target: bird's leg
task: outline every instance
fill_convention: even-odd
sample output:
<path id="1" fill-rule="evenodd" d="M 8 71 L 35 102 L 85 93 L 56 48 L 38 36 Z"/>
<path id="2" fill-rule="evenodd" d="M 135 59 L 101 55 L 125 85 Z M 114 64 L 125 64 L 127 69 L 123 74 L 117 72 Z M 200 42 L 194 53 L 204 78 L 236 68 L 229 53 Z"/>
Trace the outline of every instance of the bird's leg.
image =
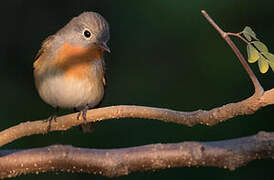
<path id="1" fill-rule="evenodd" d="M 79 120 L 80 118 L 81 115 L 82 117 L 84 122 L 86 123 L 87 122 L 86 115 L 87 111 L 89 110 L 89 106 L 87 104 L 82 110 L 81 109 L 77 115 L 77 119 Z M 74 108 L 74 112 L 76 109 L 77 108 Z"/>
<path id="2" fill-rule="evenodd" d="M 85 133 L 89 132 L 92 132 L 94 127 L 94 123 L 92 122 L 88 123 L 87 121 L 86 114 L 89 109 L 89 106 L 87 105 L 78 113 L 77 118 L 79 121 L 81 115 L 82 117 L 84 122 L 85 123 L 81 124 L 80 129 L 83 130 L 81 131 Z M 78 109 L 73 109 L 76 110 Z"/>
<path id="3" fill-rule="evenodd" d="M 48 119 L 44 120 L 44 122 L 48 122 L 49 124 L 48 125 L 47 132 L 49 132 L 51 128 L 51 123 L 53 119 L 56 123 L 57 122 L 56 118 L 57 120 L 57 114 L 59 111 L 59 107 L 56 107 L 56 109 L 55 113 L 51 115 Z"/>
<path id="4" fill-rule="evenodd" d="M 86 114 L 89 109 L 88 104 L 82 111 L 82 116 L 85 123 L 87 123 L 87 121 Z"/>

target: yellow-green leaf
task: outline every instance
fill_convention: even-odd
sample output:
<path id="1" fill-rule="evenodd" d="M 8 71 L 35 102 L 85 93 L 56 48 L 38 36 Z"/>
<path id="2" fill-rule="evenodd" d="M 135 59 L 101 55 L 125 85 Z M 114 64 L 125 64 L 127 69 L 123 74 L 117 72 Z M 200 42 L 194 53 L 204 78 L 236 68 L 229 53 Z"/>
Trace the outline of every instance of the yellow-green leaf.
<path id="1" fill-rule="evenodd" d="M 269 52 L 264 52 L 262 53 L 266 58 L 268 60 L 274 62 L 274 54 L 273 54 Z"/>
<path id="2" fill-rule="evenodd" d="M 273 72 L 274 72 L 274 61 L 270 61 L 269 64 Z"/>
<path id="3" fill-rule="evenodd" d="M 249 41 L 253 41 L 252 40 L 251 36 L 247 33 L 243 32 L 244 37 Z"/>
<path id="4" fill-rule="evenodd" d="M 252 42 L 255 46 L 260 52 L 268 52 L 268 50 L 267 46 L 263 43 L 259 41 L 255 41 L 253 42 Z"/>
<path id="5" fill-rule="evenodd" d="M 261 55 L 258 61 L 258 65 L 261 73 L 266 73 L 268 71 L 269 67 L 269 65 L 266 59 L 262 56 Z"/>
<path id="6" fill-rule="evenodd" d="M 248 44 L 247 47 L 248 61 L 250 63 L 254 63 L 259 59 L 260 55 L 258 51 L 255 49 L 257 48 L 255 48 L 250 44 Z"/>
<path id="7" fill-rule="evenodd" d="M 252 38 L 256 40 L 258 40 L 258 38 L 256 36 L 255 32 L 248 26 L 246 26 L 243 31 L 243 34 L 248 41 L 251 41 L 252 39 Z"/>

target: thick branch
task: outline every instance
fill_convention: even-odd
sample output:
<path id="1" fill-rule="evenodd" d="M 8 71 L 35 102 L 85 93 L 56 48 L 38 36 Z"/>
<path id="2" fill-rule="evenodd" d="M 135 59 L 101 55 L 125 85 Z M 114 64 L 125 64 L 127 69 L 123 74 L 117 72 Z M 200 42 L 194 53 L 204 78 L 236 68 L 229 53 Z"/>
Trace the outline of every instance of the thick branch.
<path id="1" fill-rule="evenodd" d="M 225 168 L 233 170 L 250 162 L 257 159 L 274 158 L 274 133 L 261 132 L 254 136 L 222 141 L 210 142 L 186 142 L 174 144 L 155 144 L 128 148 L 104 150 L 77 148 L 70 146 L 57 145 L 41 148 L 27 150 L 23 150 L 7 152 L 0 151 L 4 156 L 0 158 L 0 178 L 10 177 L 14 177 L 22 174 L 47 172 L 48 171 L 83 172 L 101 175 L 111 177 L 126 175 L 132 172 L 162 169 L 175 167 L 206 166 Z"/>
<path id="2" fill-rule="evenodd" d="M 89 122 L 102 121 L 100 120 L 119 118 L 143 118 L 161 120 L 166 122 L 170 122 L 175 123 L 191 126 L 199 124 L 205 124 L 211 126 L 221 122 L 239 115 L 252 114 L 260 108 L 269 105 L 274 104 L 274 89 L 265 92 L 261 97 L 253 96 L 240 102 L 227 104 L 223 106 L 215 108 L 211 110 L 207 111 L 203 110 L 199 110 L 192 112 L 183 112 L 160 108 L 147 107 L 141 106 L 128 106 L 124 105 L 107 107 L 89 110 L 87 114 L 87 121 Z M 6 144 L 22 137 L 37 134 L 47 133 L 48 124 L 42 120 L 31 122 L 25 122 L 7 129 L 0 132 L 0 147 Z M 57 122 L 52 122 L 51 131 L 62 131 L 67 130 L 84 122 L 76 118 L 77 114 L 71 114 L 63 116 L 57 118 Z"/>

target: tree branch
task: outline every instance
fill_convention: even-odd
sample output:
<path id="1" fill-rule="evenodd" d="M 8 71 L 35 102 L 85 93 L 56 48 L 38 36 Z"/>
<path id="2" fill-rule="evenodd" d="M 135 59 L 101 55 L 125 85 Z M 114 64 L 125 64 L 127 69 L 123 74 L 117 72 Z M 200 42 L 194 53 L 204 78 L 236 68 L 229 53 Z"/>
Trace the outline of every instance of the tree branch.
<path id="1" fill-rule="evenodd" d="M 0 178 L 10 177 L 14 177 L 24 173 L 37 173 L 49 171 L 84 172 L 96 174 L 100 174 L 110 177 L 125 175 L 135 171 L 140 171 L 162 169 L 174 167 L 195 166 L 211 166 L 232 169 L 242 166 L 255 159 L 274 158 L 274 132 L 268 133 L 262 132 L 257 135 L 248 137 L 229 140 L 213 142 L 188 142 L 173 144 L 156 144 L 129 148 L 105 150 L 77 148 L 69 146 L 58 145 L 27 150 L 18 150 L 0 151 L 1 156 L 0 161 Z M 228 36 L 208 15 L 204 10 L 203 14 L 212 25 L 221 35 L 230 46 L 237 56 L 251 79 L 255 88 L 255 92 L 253 96 L 241 101 L 224 105 L 208 111 L 204 110 L 199 110 L 192 112 L 183 112 L 160 108 L 137 106 L 128 106 L 124 105 L 107 107 L 89 110 L 87 113 L 87 121 L 90 122 L 100 121 L 105 119 L 124 118 L 143 118 L 154 119 L 192 126 L 198 124 L 203 124 L 211 126 L 239 115 L 251 114 L 257 111 L 259 108 L 274 104 L 274 88 L 265 92 L 254 74 L 238 49 Z M 32 122 L 25 122 L 7 129 L 0 132 L 0 147 L 19 138 L 35 134 L 47 133 L 48 124 L 41 120 Z M 83 123 L 83 120 L 77 120 L 77 114 L 70 114 L 56 118 L 58 122 L 52 122 L 51 131 L 63 131 Z"/>
<path id="2" fill-rule="evenodd" d="M 261 132 L 256 135 L 247 137 L 221 141 L 211 142 L 187 142 L 172 144 L 156 144 L 127 148 L 102 150 L 96 149 L 75 148 L 71 146 L 55 145 L 46 147 L 27 150 L 10 151 L 0 151 L 4 156 L 0 158 L 0 178 L 13 177 L 18 176 L 21 174 L 38 173 L 50 171 L 77 172 L 84 172 L 94 174 L 98 174 L 109 177 L 115 177 L 125 175 L 137 171 L 144 171 L 171 168 L 175 167 L 206 166 L 223 168 L 233 170 L 257 159 L 274 158 L 274 132 L 271 133 Z"/>
<path id="3" fill-rule="evenodd" d="M 274 104 L 274 89 L 266 91 L 260 98 L 254 95 L 242 101 L 236 103 L 232 103 L 221 106 L 208 111 L 204 110 L 199 110 L 191 112 L 183 112 L 160 108 L 147 107 L 141 106 L 128 105 L 113 106 L 89 110 L 87 113 L 87 122 L 94 122 L 103 120 L 107 119 L 122 118 L 141 118 L 161 120 L 167 122 L 182 124 L 188 126 L 193 126 L 199 124 L 203 124 L 211 126 L 224 121 L 231 118 L 241 115 L 251 114 L 255 112 L 260 108 L 269 105 Z M 45 123 L 44 120 L 40 120 L 32 122 L 25 122 L 7 129 L 0 132 L 0 147 L 8 143 L 25 136 L 29 136 L 34 134 L 38 134 L 47 133 L 48 123 Z M 83 123 L 83 120 L 77 120 L 77 113 L 67 115 L 58 117 L 56 122 L 52 122 L 50 131 L 64 131 L 80 124 Z"/>
<path id="4" fill-rule="evenodd" d="M 262 95 L 264 91 L 260 83 L 255 75 L 251 69 L 243 56 L 239 50 L 230 38 L 230 36 L 229 38 L 230 33 L 227 33 L 222 30 L 214 21 L 207 13 L 205 10 L 200 11 L 209 22 L 216 30 L 227 43 L 231 48 L 234 52 L 240 61 L 242 65 L 248 74 L 250 78 L 251 79 L 255 89 L 255 94 L 259 96 L 261 96 Z"/>

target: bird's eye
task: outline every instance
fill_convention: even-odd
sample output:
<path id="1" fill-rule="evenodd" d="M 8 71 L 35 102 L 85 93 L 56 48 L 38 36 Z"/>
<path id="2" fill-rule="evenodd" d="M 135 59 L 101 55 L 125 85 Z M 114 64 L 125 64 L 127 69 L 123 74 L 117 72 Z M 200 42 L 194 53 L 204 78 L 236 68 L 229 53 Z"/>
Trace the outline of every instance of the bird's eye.
<path id="1" fill-rule="evenodd" d="M 86 38 L 90 38 L 91 36 L 91 32 L 88 30 L 84 30 L 84 32 L 83 33 Z"/>

